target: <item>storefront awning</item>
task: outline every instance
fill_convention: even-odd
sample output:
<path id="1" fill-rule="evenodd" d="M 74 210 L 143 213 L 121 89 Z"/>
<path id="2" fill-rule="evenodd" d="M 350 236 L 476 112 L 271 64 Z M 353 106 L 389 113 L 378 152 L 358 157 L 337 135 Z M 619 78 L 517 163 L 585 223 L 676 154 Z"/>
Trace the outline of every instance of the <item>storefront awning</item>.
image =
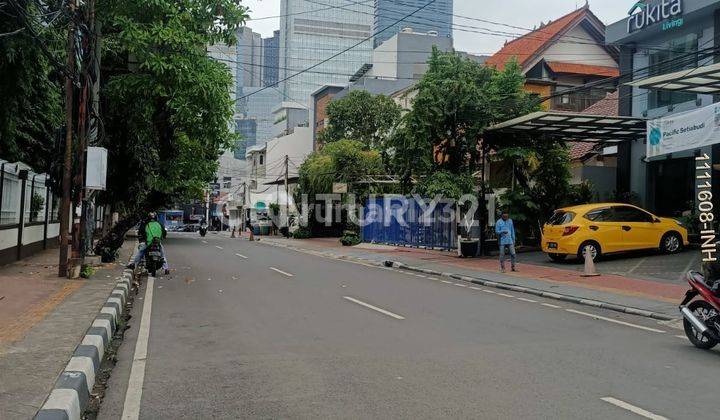
<path id="1" fill-rule="evenodd" d="M 631 140 L 635 140 L 646 137 L 646 120 L 642 118 L 613 116 L 591 115 L 579 113 L 557 112 L 536 112 L 492 126 L 486 132 L 486 137 L 493 137 L 505 135 L 525 135 L 535 137 L 549 137 L 559 140 L 616 143 Z"/>
<path id="2" fill-rule="evenodd" d="M 698 67 L 693 69 L 688 69 L 634 81 L 626 83 L 626 85 L 640 88 L 690 92 L 700 94 L 720 94 L 720 63 Z"/>

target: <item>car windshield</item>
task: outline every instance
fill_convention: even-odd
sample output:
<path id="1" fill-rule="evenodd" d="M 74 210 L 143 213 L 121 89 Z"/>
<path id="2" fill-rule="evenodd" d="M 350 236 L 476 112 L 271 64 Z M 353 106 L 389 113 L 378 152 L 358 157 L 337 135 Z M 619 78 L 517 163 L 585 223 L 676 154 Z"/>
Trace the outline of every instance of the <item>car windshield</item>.
<path id="1" fill-rule="evenodd" d="M 575 213 L 561 210 L 557 210 L 551 217 L 548 222 L 549 225 L 563 225 L 571 222 L 575 218 Z"/>

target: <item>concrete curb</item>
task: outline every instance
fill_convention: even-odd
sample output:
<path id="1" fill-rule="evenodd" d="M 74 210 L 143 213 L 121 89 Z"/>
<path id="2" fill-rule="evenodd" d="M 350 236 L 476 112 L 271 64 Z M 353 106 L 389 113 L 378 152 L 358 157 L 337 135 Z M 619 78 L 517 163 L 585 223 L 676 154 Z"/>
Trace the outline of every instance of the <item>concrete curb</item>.
<path id="1" fill-rule="evenodd" d="M 97 375 L 104 355 L 118 326 L 119 317 L 124 313 L 132 282 L 132 270 L 127 269 L 123 271 L 122 278 L 116 285 L 74 352 L 62 373 L 59 376 L 51 392 L 43 405 L 34 418 L 38 420 L 80 420 L 83 412 L 88 406 Z"/>
<path id="2" fill-rule="evenodd" d="M 332 253 L 303 249 L 291 245 L 278 243 L 271 241 L 264 241 L 264 243 L 273 246 L 285 248 L 314 255 L 343 260 L 356 260 L 363 263 L 383 267 L 390 267 L 432 275 L 452 278 L 483 286 L 518 292 L 588 306 L 660 320 L 669 321 L 680 319 L 663 313 L 654 312 L 632 307 L 615 304 L 608 302 L 589 299 L 575 296 L 544 291 L 543 290 L 509 284 L 486 279 L 416 267 L 395 261 L 387 260 L 382 263 L 376 261 L 346 256 L 338 256 Z"/>
<path id="3" fill-rule="evenodd" d="M 563 294 L 555 293 L 527 287 L 508 284 L 476 277 L 467 276 L 415 267 L 389 260 L 384 265 L 400 269 L 451 278 L 489 287 L 531 294 L 537 296 L 588 306 L 610 310 L 654 319 L 669 321 L 679 319 L 665 314 L 622 305 Z"/>

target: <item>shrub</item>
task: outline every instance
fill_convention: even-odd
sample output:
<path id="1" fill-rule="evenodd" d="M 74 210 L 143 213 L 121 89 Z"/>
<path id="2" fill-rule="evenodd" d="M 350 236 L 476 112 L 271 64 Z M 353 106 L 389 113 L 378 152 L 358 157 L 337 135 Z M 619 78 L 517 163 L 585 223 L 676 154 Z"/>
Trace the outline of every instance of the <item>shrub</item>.
<path id="1" fill-rule="evenodd" d="M 340 239 L 341 244 L 344 246 L 354 246 L 360 243 L 361 241 L 357 233 L 356 233 L 352 231 L 345 231 L 343 235 Z"/>
<path id="2" fill-rule="evenodd" d="M 83 278 L 89 278 L 95 273 L 95 269 L 91 266 L 86 264 L 81 267 L 80 276 Z"/>
<path id="3" fill-rule="evenodd" d="M 294 239 L 307 239 L 311 237 L 311 233 L 309 229 L 307 227 L 301 226 L 294 233 L 293 231 L 293 235 L 292 235 Z"/>

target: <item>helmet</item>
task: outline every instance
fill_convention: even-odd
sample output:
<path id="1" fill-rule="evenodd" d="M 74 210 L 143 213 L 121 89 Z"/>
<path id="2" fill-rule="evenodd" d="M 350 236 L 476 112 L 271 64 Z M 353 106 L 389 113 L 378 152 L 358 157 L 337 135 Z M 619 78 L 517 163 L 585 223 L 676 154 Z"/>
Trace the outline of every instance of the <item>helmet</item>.
<path id="1" fill-rule="evenodd" d="M 149 216 L 150 219 L 155 219 L 156 217 L 156 213 L 154 212 L 149 212 L 148 216 Z"/>

